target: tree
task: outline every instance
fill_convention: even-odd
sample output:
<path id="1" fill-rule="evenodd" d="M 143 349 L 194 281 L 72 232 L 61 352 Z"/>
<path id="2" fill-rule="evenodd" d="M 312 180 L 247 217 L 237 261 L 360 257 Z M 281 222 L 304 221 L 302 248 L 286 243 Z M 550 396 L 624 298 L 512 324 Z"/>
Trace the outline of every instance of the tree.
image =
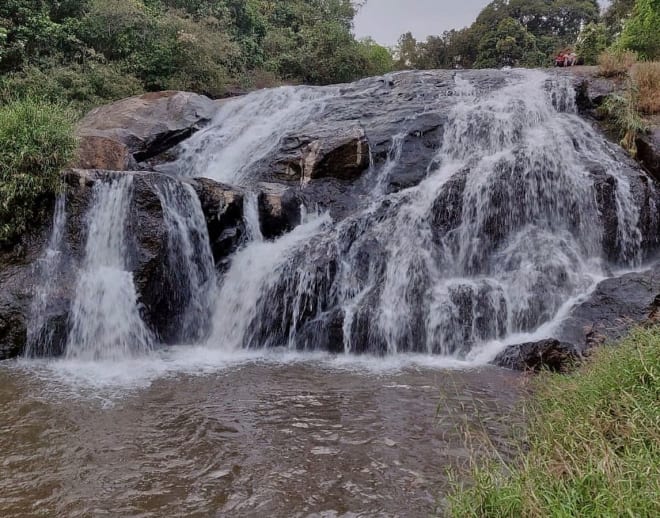
<path id="1" fill-rule="evenodd" d="M 475 64 L 476 68 L 493 68 L 505 66 L 537 66 L 542 64 L 543 57 L 537 49 L 535 37 L 518 21 L 512 18 L 504 18 L 495 29 L 487 32 L 482 38 L 479 45 L 479 53 Z"/>
<path id="2" fill-rule="evenodd" d="M 590 23 L 584 28 L 579 37 L 577 42 L 576 49 L 577 54 L 585 65 L 594 65 L 598 64 L 598 59 L 600 55 L 608 46 L 607 28 L 604 23 Z"/>
<path id="3" fill-rule="evenodd" d="M 616 44 L 617 48 L 628 49 L 636 52 L 642 57 L 648 59 L 657 59 L 660 55 L 660 0 L 636 0 L 630 19 L 624 25 L 623 31 L 619 39 Z"/>
<path id="4" fill-rule="evenodd" d="M 407 32 L 400 37 L 397 47 L 397 61 L 396 66 L 400 69 L 410 68 L 414 67 L 418 60 L 418 51 L 417 42 L 411 32 Z"/>

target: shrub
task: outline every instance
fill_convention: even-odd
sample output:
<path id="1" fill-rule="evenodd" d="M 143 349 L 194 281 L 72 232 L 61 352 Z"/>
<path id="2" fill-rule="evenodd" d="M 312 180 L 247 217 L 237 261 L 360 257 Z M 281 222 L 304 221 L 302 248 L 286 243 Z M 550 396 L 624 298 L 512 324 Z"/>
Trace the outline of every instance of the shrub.
<path id="1" fill-rule="evenodd" d="M 634 157 L 637 155 L 637 149 L 636 140 L 639 135 L 646 132 L 647 128 L 638 111 L 639 99 L 638 89 L 632 81 L 628 79 L 626 89 L 623 94 L 610 95 L 604 103 L 603 108 L 615 131 L 617 131 L 621 140 L 620 144 L 625 149 Z"/>
<path id="2" fill-rule="evenodd" d="M 449 516 L 462 517 L 620 517 L 624 516 L 647 517 L 660 516 L 660 360 L 660 331 L 656 329 L 639 329 L 618 346 L 599 349 L 583 369 L 572 375 L 543 374 L 535 383 L 536 393 L 526 407 L 530 417 L 525 447 L 521 446 L 519 461 L 511 466 L 498 462 L 476 469 L 474 487 L 467 489 L 457 487 L 458 492 L 450 498 Z"/>
<path id="3" fill-rule="evenodd" d="M 576 48 L 576 52 L 581 61 L 586 65 L 594 65 L 598 64 L 598 58 L 606 49 L 608 45 L 607 29 L 603 23 L 590 23 L 581 31 Z"/>
<path id="4" fill-rule="evenodd" d="M 600 69 L 600 74 L 605 77 L 625 76 L 630 70 L 637 60 L 637 54 L 634 52 L 624 50 L 612 49 L 608 49 L 600 55 L 598 61 Z"/>
<path id="5" fill-rule="evenodd" d="M 18 94 L 22 97 L 38 97 L 55 103 L 60 102 L 68 102 L 81 112 L 85 112 L 96 106 L 144 92 L 141 82 L 131 75 L 126 73 L 116 64 L 112 63 L 107 64 L 91 61 L 83 65 L 73 64 L 68 66 L 54 65 L 41 68 L 31 67 L 22 72 L 7 75 L 0 82 L 0 99 L 9 100 L 14 99 Z"/>
<path id="6" fill-rule="evenodd" d="M 72 160 L 76 147 L 74 132 L 75 117 L 71 110 L 61 105 L 30 97 L 0 105 L 0 244 L 6 244 L 14 241 L 19 235 L 27 230 L 30 221 L 39 214 L 39 203 L 48 195 L 57 191 L 60 184 L 60 171 Z"/>
<path id="7" fill-rule="evenodd" d="M 654 62 L 645 62 L 639 63 L 633 68 L 632 75 L 635 84 L 638 90 L 638 95 L 637 104 L 639 111 L 650 115 L 660 113 L 660 62 L 656 61 Z"/>

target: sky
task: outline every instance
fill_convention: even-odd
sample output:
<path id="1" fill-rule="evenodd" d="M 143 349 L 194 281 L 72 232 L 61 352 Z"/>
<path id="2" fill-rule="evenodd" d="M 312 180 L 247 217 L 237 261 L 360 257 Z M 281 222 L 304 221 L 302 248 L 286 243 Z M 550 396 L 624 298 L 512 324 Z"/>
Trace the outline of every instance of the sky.
<path id="1" fill-rule="evenodd" d="M 402 34 L 410 30 L 418 40 L 425 40 L 428 35 L 438 35 L 446 30 L 463 28 L 469 26 L 480 12 L 491 0 L 367 0 L 366 6 L 361 9 L 355 21 L 355 33 L 358 38 L 371 36 L 379 43 L 386 46 L 394 46 Z M 601 0 L 601 4 L 608 3 Z"/>
<path id="2" fill-rule="evenodd" d="M 379 43 L 386 46 L 392 46 L 396 44 L 400 36 L 410 30 L 416 38 L 423 40 L 429 35 L 438 35 L 446 30 L 462 28 L 471 24 L 481 10 L 488 4 L 489 0 L 369 0 L 359 13 L 355 21 L 355 33 L 358 38 L 371 36 Z"/>

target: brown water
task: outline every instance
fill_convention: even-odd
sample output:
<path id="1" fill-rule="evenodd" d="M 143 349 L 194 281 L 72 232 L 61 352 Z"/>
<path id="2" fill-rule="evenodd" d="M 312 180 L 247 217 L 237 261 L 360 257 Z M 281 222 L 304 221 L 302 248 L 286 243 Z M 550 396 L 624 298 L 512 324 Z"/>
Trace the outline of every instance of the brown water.
<path id="1" fill-rule="evenodd" d="M 520 387 L 518 376 L 498 369 L 448 370 L 411 364 L 397 369 L 365 367 L 354 368 L 322 361 L 275 362 L 254 360 L 217 368 L 169 369 L 140 377 L 141 365 L 124 365 L 108 378 L 103 366 L 88 367 L 68 364 L 0 364 L 0 462 L 1 468 L 0 517 L 33 516 L 129 516 L 152 517 L 261 516 L 427 516 L 435 511 L 448 486 L 445 471 L 449 465 L 464 463 L 468 457 L 463 435 L 465 423 L 483 426 L 501 448 Z"/>

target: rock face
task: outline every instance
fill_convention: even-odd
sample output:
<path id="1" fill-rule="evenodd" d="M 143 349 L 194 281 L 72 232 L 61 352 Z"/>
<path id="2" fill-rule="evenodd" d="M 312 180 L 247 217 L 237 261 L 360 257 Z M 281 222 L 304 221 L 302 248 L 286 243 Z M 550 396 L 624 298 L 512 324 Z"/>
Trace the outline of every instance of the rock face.
<path id="1" fill-rule="evenodd" d="M 629 274 L 605 280 L 599 284 L 591 295 L 582 303 L 575 307 L 556 335 L 560 339 L 575 344 L 581 352 L 586 351 L 594 342 L 611 341 L 621 338 L 633 326 L 647 320 L 654 312 L 656 298 L 660 290 L 660 265 L 656 263 L 652 268 L 643 272 Z"/>
<path id="2" fill-rule="evenodd" d="M 322 90 L 321 102 L 300 121 L 278 114 L 271 125 L 254 115 L 194 94 L 173 91 L 139 96 L 91 111 L 80 124 L 79 168 L 64 172 L 66 187 L 65 270 L 58 279 L 58 290 L 46 313 L 51 340 L 37 354 L 60 355 L 67 340 L 68 316 L 85 247 L 89 213 L 95 184 L 130 175 L 133 180 L 127 225 L 127 267 L 133 274 L 143 320 L 162 344 L 180 341 L 179 317 L 190 293 L 180 289 L 180 273 L 168 256 L 170 240 L 162 190 L 172 186 L 194 188 L 206 221 L 213 261 L 222 276 L 232 265 L 232 256 L 249 239 L 244 216 L 255 200 L 262 236 L 273 241 L 302 223 L 304 212 L 330 212 L 333 222 L 286 256 L 254 304 L 259 318 L 249 324 L 253 347 L 288 344 L 295 348 L 382 354 L 393 351 L 462 355 L 481 342 L 505 338 L 515 320 L 516 332 L 531 332 L 549 319 L 575 290 L 573 269 L 582 268 L 581 257 L 602 257 L 614 267 L 631 264 L 630 247 L 640 252 L 635 261 L 647 260 L 658 250 L 660 190 L 619 148 L 602 144 L 602 135 L 570 116 L 556 118 L 569 135 L 577 127 L 586 134 L 572 143 L 579 157 L 580 181 L 560 181 L 572 167 L 523 136 L 530 132 L 528 110 L 509 111 L 500 97 L 477 113 L 454 113 L 458 95 L 471 97 L 502 88 L 523 73 L 507 71 L 431 71 L 399 73 Z M 615 338 L 636 321 L 658 314 L 656 300 L 660 288 L 653 270 L 605 280 L 570 316 L 554 340 L 511 347 L 495 361 L 511 369 L 562 369 L 603 336 Z M 25 348 L 36 266 L 47 242 L 48 226 L 38 223 L 19 251 L 0 252 L 0 359 L 20 354 Z M 216 145 L 220 159 L 211 162 L 216 171 L 246 165 L 229 185 L 194 176 L 201 173 L 176 154 L 193 150 L 196 141 L 200 151 Z M 588 112 L 609 93 L 610 83 L 580 79 L 578 102 Z M 628 236 L 620 195 L 625 189 L 639 214 L 638 235 Z M 545 78 L 531 77 L 538 94 L 564 92 L 554 77 Z M 560 99 L 551 97 L 557 111 L 572 109 L 571 91 Z M 528 285 L 515 284 L 522 270 L 530 271 Z M 520 303 L 514 299 L 522 292 L 539 294 Z M 178 147 L 215 117 L 214 123 Z M 265 109 L 278 98 L 263 96 Z M 229 114 L 240 120 L 221 127 Z M 253 126 L 241 124 L 248 115 L 257 121 Z M 585 228 L 597 235 L 592 248 Z M 317 95 L 305 90 L 301 103 Z M 445 153 L 437 153 L 449 141 Z"/>
<path id="3" fill-rule="evenodd" d="M 150 93 L 130 98 L 92 110 L 79 124 L 77 132 L 80 139 L 80 147 L 77 166 L 84 169 L 101 169 L 122 171 L 136 169 L 138 163 L 146 161 L 166 151 L 190 136 L 210 121 L 217 111 L 218 107 L 211 99 L 196 94 L 185 92 L 165 91 L 167 92 Z"/>
<path id="4" fill-rule="evenodd" d="M 573 368 L 581 356 L 575 346 L 552 339 L 537 342 L 527 343 L 511 346 L 498 355 L 492 363 L 498 366 L 520 371 L 531 371 L 538 372 L 542 370 L 549 370 L 555 372 L 565 372 Z"/>

